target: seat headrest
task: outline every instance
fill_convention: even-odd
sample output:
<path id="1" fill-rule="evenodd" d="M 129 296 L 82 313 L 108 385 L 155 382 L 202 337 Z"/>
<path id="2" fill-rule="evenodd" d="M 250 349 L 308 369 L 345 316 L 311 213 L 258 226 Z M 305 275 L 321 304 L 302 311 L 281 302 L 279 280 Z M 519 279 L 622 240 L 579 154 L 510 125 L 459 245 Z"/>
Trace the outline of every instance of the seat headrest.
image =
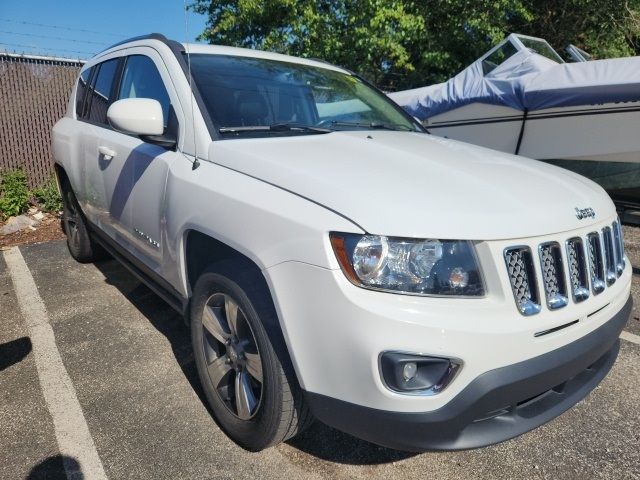
<path id="1" fill-rule="evenodd" d="M 236 104 L 238 113 L 243 126 L 258 125 L 266 125 L 269 114 L 268 106 L 264 97 L 259 92 L 253 91 L 239 91 L 236 100 Z"/>

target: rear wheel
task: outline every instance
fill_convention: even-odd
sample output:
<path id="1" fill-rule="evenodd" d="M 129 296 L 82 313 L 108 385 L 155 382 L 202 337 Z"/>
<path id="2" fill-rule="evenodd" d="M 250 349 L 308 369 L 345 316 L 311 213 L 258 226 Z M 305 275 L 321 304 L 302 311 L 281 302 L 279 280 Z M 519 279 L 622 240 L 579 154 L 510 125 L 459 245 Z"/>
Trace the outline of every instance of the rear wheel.
<path id="1" fill-rule="evenodd" d="M 63 207 L 62 226 L 67 238 L 67 243 L 68 249 L 72 257 L 77 261 L 83 263 L 89 263 L 104 258 L 105 252 L 101 247 L 91 240 L 87 226 L 79 205 L 73 192 L 69 185 L 65 182 L 62 193 Z"/>
<path id="2" fill-rule="evenodd" d="M 264 325 L 272 325 L 275 318 L 275 311 L 270 298 L 265 298 L 265 292 L 241 273 L 242 269 L 237 263 L 223 262 L 203 273 L 196 283 L 191 311 L 192 340 L 198 372 L 208 401 L 219 424 L 236 443 L 252 451 L 261 450 L 290 438 L 303 429 L 311 420 L 311 416 L 304 404 L 302 394 L 284 353 L 270 339 Z"/>

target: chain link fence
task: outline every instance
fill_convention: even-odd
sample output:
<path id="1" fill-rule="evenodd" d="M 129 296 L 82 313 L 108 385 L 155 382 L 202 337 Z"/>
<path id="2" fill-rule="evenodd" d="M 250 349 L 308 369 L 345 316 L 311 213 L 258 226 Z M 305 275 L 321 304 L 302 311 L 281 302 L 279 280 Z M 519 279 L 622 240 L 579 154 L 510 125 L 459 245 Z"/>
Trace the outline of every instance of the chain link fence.
<path id="1" fill-rule="evenodd" d="M 30 189 L 39 186 L 51 176 L 53 164 L 50 137 L 51 127 L 64 115 L 74 83 L 84 62 L 80 60 L 17 54 L 0 52 L 0 171 L 22 169 L 26 172 Z"/>

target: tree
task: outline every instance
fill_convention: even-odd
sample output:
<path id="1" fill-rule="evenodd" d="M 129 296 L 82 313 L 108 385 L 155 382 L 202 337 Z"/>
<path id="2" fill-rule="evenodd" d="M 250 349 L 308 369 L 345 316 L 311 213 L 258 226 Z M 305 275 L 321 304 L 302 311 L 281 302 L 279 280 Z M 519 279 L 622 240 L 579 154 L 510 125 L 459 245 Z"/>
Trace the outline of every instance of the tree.
<path id="1" fill-rule="evenodd" d="M 406 75 L 415 69 L 410 57 L 410 49 L 425 33 L 423 19 L 403 2 L 395 0 L 347 0 L 329 1 L 307 0 L 232 0 L 220 1 L 198 0 L 191 7 L 197 12 L 207 14 L 209 18 L 208 27 L 198 38 L 214 43 L 262 49 L 300 56 L 321 58 L 354 70 L 375 82 L 384 84 L 388 78 Z"/>
<path id="2" fill-rule="evenodd" d="M 487 51 L 511 32 L 510 24 L 515 21 L 525 23 L 531 20 L 530 12 L 523 6 L 522 0 L 431 0 L 415 3 L 415 11 L 425 19 L 427 35 L 417 46 L 411 57 L 415 66 L 414 72 L 406 76 L 401 87 L 410 88 L 444 81 L 460 71 Z"/>
<path id="3" fill-rule="evenodd" d="M 212 43 L 262 49 L 299 56 L 320 58 L 358 72 L 381 87 L 390 90 L 416 87 L 446 80 L 485 52 L 509 33 L 516 32 L 547 38 L 553 46 L 564 47 L 570 42 L 598 56 L 605 57 L 637 54 L 640 41 L 640 0 L 360 0 L 195 0 L 190 8 L 208 16 L 208 27 L 198 38 Z"/>
<path id="4" fill-rule="evenodd" d="M 598 58 L 606 58 L 635 55 L 640 54 L 640 0 L 612 0 L 527 0 L 526 7 L 532 18 L 530 22 L 522 24 L 514 21 L 513 28 L 520 33 L 545 37 L 552 46 L 562 48 L 572 43 Z"/>

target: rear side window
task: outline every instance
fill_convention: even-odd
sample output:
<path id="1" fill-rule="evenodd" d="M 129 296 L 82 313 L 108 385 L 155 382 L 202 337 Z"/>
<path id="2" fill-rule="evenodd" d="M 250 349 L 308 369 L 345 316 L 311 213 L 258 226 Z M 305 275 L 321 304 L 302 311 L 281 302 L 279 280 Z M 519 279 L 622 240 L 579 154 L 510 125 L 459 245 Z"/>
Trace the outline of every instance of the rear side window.
<path id="1" fill-rule="evenodd" d="M 170 100 L 169 96 L 159 72 L 152 59 L 146 56 L 140 55 L 132 55 L 127 58 L 119 93 L 118 99 L 133 98 L 145 98 L 154 99 L 158 101 L 162 107 L 165 127 L 167 126 L 170 109 Z"/>
<path id="2" fill-rule="evenodd" d="M 87 96 L 88 108 L 88 120 L 94 123 L 107 124 L 107 120 L 106 116 L 108 107 L 110 103 L 111 93 L 118 65 L 119 59 L 113 59 L 104 62 L 93 68 L 98 68 L 95 78 L 94 85 L 90 88 Z"/>
<path id="3" fill-rule="evenodd" d="M 79 78 L 76 93 L 76 116 L 79 118 L 84 118 L 86 114 L 86 110 L 87 109 L 83 110 L 84 101 L 89 85 L 88 85 L 93 67 L 91 67 L 82 72 Z"/>

